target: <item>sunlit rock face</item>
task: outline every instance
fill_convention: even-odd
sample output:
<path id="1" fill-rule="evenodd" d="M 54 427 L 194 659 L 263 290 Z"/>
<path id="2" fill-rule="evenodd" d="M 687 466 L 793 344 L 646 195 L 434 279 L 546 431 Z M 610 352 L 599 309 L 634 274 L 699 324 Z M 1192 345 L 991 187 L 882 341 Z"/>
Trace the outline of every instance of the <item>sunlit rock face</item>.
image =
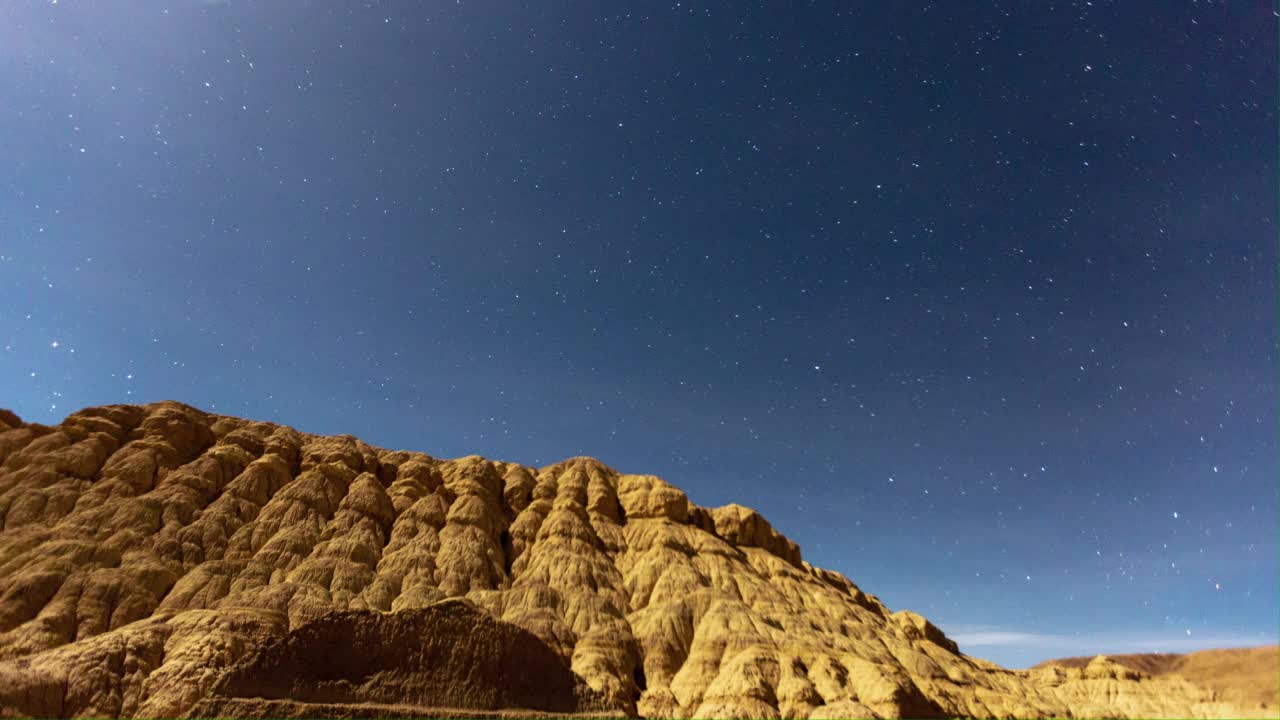
<path id="1" fill-rule="evenodd" d="M 417 452 L 380 450 L 350 436 L 314 436 L 277 425 L 209 414 L 175 402 L 86 408 L 55 427 L 24 423 L 10 412 L 0 412 L 0 714 L 47 716 L 365 716 L 549 714 L 606 716 L 776 718 L 921 717 L 1201 717 L 1238 715 L 1240 711 L 1176 676 L 1152 677 L 1100 658 L 1082 667 L 1011 671 L 966 655 L 934 625 L 914 612 L 892 612 L 840 574 L 809 566 L 798 547 L 755 511 L 738 505 L 703 509 L 663 478 L 619 473 L 592 458 L 574 458 L 540 469 L 476 457 L 442 460 Z"/>

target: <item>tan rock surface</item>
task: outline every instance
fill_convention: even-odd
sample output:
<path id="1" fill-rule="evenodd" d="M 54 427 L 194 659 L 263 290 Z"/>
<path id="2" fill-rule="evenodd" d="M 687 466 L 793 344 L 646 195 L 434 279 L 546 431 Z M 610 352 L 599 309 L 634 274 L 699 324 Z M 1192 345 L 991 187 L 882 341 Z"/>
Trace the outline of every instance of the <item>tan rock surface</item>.
<path id="1" fill-rule="evenodd" d="M 448 715 L 640 715 L 648 717 L 1204 717 L 1237 715 L 1237 708 L 1181 676 L 1151 676 L 1101 658 L 1082 666 L 1013 671 L 965 655 L 939 629 L 914 612 L 892 612 L 840 574 L 809 566 L 797 546 L 754 510 L 736 505 L 702 509 L 660 477 L 621 474 L 590 458 L 574 458 L 540 469 L 470 457 L 448 460 L 372 447 L 350 436 L 318 436 L 167 403 L 86 409 L 49 428 L 0 411 L 0 715 L 149 717 L 186 715 L 340 717 Z"/>
<path id="2" fill-rule="evenodd" d="M 1244 718 L 1280 718 L 1280 646 L 1264 646 L 1260 647 L 1204 650 L 1186 654 L 1154 653 L 1111 655 L 1108 659 L 1119 665 L 1153 676 L 1177 676 L 1215 693 L 1219 699 L 1232 707 L 1234 716 Z M 1075 657 L 1046 661 L 1035 667 L 1081 668 L 1088 665 L 1093 658 Z"/>

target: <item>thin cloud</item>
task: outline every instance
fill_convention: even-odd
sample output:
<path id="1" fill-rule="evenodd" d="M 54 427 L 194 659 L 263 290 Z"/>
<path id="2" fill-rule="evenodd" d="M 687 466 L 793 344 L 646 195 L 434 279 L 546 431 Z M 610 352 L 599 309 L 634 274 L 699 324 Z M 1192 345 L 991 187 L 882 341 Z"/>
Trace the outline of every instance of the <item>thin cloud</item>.
<path id="1" fill-rule="evenodd" d="M 962 647 L 969 646 L 983 647 L 1016 646 L 1032 647 L 1055 644 L 1060 644 L 1066 637 L 1024 632 L 993 630 L 982 630 L 978 631 L 953 633 L 948 636 Z"/>
<path id="2" fill-rule="evenodd" d="M 1018 630 L 986 626 L 961 626 L 946 634 L 962 648 L 1008 648 L 1047 649 L 1078 654 L 1108 653 L 1112 654 L 1142 652 L 1188 652 L 1203 649 L 1275 644 L 1278 640 L 1274 634 L 1233 634 L 1229 633 L 1201 634 L 1172 631 L 1162 631 L 1135 633 L 1087 633 L 1067 635 L 1027 632 Z"/>

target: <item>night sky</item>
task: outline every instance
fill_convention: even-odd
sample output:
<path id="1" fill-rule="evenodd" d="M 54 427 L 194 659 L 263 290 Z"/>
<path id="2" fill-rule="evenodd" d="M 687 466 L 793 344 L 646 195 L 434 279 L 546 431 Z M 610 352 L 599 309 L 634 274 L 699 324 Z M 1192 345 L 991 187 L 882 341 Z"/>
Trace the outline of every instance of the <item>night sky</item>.
<path id="1" fill-rule="evenodd" d="M 0 7 L 0 402 L 30 421 L 52 423 L 84 405 L 176 399 L 210 410 L 447 457 L 476 454 L 538 466 L 587 453 L 622 471 L 660 474 L 705 506 L 737 501 L 760 509 L 817 564 L 839 570 L 890 605 L 928 615 L 973 654 L 1017 667 L 1053 656 L 1276 643 L 1278 595 L 1277 20 L 1274 2 L 887 3 L 607 3 L 11 1 Z"/>

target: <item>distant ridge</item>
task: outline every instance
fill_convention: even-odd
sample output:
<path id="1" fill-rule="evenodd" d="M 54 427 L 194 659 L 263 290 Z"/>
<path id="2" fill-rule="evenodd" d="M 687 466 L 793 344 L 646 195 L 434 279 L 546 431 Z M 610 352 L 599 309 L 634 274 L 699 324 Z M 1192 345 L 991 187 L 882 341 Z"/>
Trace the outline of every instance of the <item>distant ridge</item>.
<path id="1" fill-rule="evenodd" d="M 1107 655 L 1111 661 L 1153 676 L 1166 675 L 1177 675 L 1217 693 L 1219 697 L 1246 712 L 1257 712 L 1253 717 L 1280 717 L 1280 646 L 1262 646 L 1247 648 L 1214 649 L 1182 654 L 1159 653 Z M 1042 662 L 1034 667 L 1083 667 L 1092 659 L 1087 657 L 1072 657 Z"/>

